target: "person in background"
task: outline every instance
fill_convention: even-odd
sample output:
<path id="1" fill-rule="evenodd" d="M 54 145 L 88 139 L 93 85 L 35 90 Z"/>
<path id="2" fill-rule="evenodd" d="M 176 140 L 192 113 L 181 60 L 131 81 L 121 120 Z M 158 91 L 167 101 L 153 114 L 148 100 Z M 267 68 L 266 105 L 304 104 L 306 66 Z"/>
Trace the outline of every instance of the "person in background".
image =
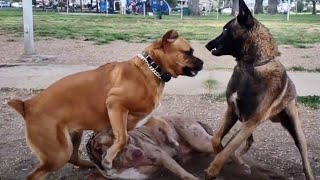
<path id="1" fill-rule="evenodd" d="M 121 15 L 125 15 L 126 13 L 127 4 L 127 0 L 120 0 L 120 13 Z"/>

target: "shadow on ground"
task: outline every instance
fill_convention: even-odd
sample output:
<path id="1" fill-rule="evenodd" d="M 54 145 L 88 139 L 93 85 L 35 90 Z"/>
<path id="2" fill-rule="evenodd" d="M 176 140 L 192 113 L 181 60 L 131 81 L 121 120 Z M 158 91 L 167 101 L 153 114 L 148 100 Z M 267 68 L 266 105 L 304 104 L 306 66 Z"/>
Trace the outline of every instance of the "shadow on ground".
<path id="1" fill-rule="evenodd" d="M 251 167 L 251 174 L 246 173 L 242 167 L 233 163 L 230 162 L 226 163 L 221 173 L 220 174 L 217 178 L 217 180 L 272 180 L 282 180 L 286 179 L 277 172 L 267 168 L 261 165 L 257 162 L 253 160 L 246 159 L 246 161 Z M 186 163 L 184 167 L 187 171 L 193 174 L 201 179 L 204 179 L 204 171 L 210 164 L 213 158 L 209 157 L 198 157 L 200 158 L 195 158 Z M 177 179 L 177 176 L 176 176 L 170 172 L 166 171 L 164 171 L 156 177 L 152 178 L 154 180 L 170 180 Z"/>

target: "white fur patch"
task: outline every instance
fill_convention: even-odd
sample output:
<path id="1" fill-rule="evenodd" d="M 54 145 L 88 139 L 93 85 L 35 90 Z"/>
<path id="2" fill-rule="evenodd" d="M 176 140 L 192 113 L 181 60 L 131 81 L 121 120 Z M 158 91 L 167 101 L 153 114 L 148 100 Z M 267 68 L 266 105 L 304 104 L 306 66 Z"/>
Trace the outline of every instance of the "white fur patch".
<path id="1" fill-rule="evenodd" d="M 136 124 L 135 128 L 137 128 L 144 125 L 145 124 L 146 124 L 155 113 L 161 105 L 160 103 L 154 110 L 141 120 Z"/>
<path id="2" fill-rule="evenodd" d="M 240 114 L 239 109 L 237 103 L 238 96 L 237 92 L 235 92 L 231 95 L 230 99 L 231 103 L 232 101 L 235 107 L 235 112 L 239 118 L 240 116 Z"/>
<path id="3" fill-rule="evenodd" d="M 125 179 L 132 180 L 130 179 L 142 180 L 150 178 L 146 175 L 141 173 L 136 169 L 134 168 L 129 168 L 127 169 L 126 169 L 120 173 L 117 170 L 113 169 L 107 171 L 107 175 L 106 176 L 107 178 L 116 179 Z"/>

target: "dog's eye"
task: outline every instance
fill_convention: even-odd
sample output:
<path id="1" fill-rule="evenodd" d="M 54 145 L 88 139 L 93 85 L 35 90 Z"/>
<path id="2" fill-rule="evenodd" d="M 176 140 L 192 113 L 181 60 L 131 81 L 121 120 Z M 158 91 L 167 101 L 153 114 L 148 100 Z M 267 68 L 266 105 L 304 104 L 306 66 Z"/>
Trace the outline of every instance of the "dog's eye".
<path id="1" fill-rule="evenodd" d="M 190 51 L 185 51 L 186 54 L 191 56 L 192 55 L 194 50 L 192 49 L 188 50 Z"/>
<path id="2" fill-rule="evenodd" d="M 222 30 L 226 32 L 226 31 L 229 29 L 225 28 Z"/>

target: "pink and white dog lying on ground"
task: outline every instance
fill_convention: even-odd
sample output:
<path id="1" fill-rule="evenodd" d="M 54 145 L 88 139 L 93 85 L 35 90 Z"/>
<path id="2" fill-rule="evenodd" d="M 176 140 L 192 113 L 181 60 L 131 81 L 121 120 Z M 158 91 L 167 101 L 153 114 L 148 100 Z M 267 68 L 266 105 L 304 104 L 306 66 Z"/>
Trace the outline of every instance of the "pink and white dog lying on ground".
<path id="1" fill-rule="evenodd" d="M 112 179 L 147 179 L 152 177 L 164 168 L 169 170 L 182 179 L 197 179 L 196 177 L 189 173 L 178 164 L 183 163 L 187 160 L 196 155 L 207 155 L 211 154 L 213 150 L 211 145 L 212 131 L 210 127 L 191 118 L 178 116 L 162 116 L 159 118 L 152 117 L 145 125 L 128 132 L 129 140 L 127 144 L 114 160 L 114 164 L 112 169 L 102 169 L 101 161 L 106 154 L 107 150 L 113 143 L 113 139 L 112 131 L 101 131 L 93 135 L 87 143 L 87 150 L 91 160 L 100 171 L 87 176 L 86 179 L 103 179 L 107 178 Z"/>

